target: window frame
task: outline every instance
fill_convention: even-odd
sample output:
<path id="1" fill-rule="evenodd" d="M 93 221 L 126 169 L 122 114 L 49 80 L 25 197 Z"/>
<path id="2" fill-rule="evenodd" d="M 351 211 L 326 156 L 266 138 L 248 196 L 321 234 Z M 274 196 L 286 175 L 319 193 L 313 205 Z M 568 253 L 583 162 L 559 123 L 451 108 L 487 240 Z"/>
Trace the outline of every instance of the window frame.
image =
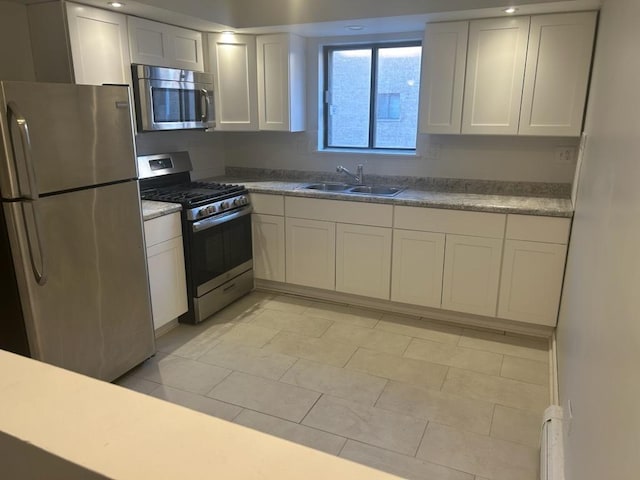
<path id="1" fill-rule="evenodd" d="M 323 82 L 322 86 L 323 98 L 323 119 L 323 149 L 328 150 L 384 152 L 417 152 L 417 137 L 416 144 L 413 148 L 403 147 L 375 147 L 375 132 L 377 109 L 378 61 L 378 53 L 381 48 L 422 47 L 422 40 L 405 40 L 403 41 L 387 41 L 347 44 L 324 45 L 322 53 L 323 57 Z M 369 124 L 368 147 L 334 146 L 329 146 L 329 79 L 330 73 L 329 58 L 331 53 L 335 51 L 354 50 L 360 50 L 364 49 L 372 49 L 371 68 L 369 108 Z M 382 120 L 386 122 L 395 120 Z"/>

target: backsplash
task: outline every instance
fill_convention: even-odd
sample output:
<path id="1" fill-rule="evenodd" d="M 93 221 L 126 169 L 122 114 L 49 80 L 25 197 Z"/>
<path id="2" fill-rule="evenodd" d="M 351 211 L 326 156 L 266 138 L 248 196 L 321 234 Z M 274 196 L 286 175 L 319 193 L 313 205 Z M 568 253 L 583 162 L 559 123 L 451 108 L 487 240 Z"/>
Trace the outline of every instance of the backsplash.
<path id="1" fill-rule="evenodd" d="M 571 198 L 571 183 L 523 182 L 488 180 L 459 179 L 453 178 L 404 176 L 367 174 L 365 169 L 365 183 L 375 185 L 397 185 L 414 189 L 443 192 L 538 197 L 557 198 Z M 302 182 L 317 182 L 321 181 L 338 182 L 349 181 L 345 175 L 333 172 L 257 168 L 226 166 L 225 171 L 226 177 L 248 180 L 282 180 Z"/>

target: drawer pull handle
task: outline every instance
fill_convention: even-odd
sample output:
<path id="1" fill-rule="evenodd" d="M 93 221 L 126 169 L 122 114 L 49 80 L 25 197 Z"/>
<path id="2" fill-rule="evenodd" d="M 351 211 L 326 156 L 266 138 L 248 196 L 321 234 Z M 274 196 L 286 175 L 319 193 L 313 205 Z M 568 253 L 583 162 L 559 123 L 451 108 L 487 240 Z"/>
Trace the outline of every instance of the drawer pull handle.
<path id="1" fill-rule="evenodd" d="M 235 287 L 237 285 L 234 283 L 230 285 L 224 288 L 223 287 L 223 292 L 226 292 L 231 289 Z"/>

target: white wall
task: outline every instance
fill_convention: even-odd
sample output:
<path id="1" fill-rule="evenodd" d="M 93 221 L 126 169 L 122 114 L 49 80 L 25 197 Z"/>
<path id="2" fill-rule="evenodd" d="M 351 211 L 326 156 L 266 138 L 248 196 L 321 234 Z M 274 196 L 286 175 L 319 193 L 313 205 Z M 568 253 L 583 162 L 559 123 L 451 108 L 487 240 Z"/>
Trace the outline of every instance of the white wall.
<path id="1" fill-rule="evenodd" d="M 29 32 L 26 6 L 15 3 L 0 0 L 0 80 L 16 80 L 33 81 L 35 77 Z"/>
<path id="2" fill-rule="evenodd" d="M 566 414 L 569 399 L 573 408 L 573 416 L 565 441 L 567 480 L 627 480 L 639 478 L 640 467 L 640 239 L 640 56 L 637 49 L 640 44 L 640 3 L 636 0 L 605 0 L 601 16 L 596 50 L 594 76 L 589 104 L 586 129 L 588 136 L 581 174 L 558 332 L 560 398 Z"/>
<path id="3" fill-rule="evenodd" d="M 200 179 L 215 176 L 224 175 L 225 159 L 223 136 L 218 133 L 209 133 L 198 130 L 188 130 L 186 131 L 175 131 L 142 133 L 136 134 L 136 146 L 138 155 L 173 152 L 188 150 L 193 167 L 192 179 Z"/>
<path id="4" fill-rule="evenodd" d="M 578 141 L 574 138 L 550 138 L 484 136 L 418 135 L 417 155 L 364 155 L 318 151 L 318 112 L 322 104 L 321 87 L 318 82 L 322 64 L 321 49 L 324 44 L 330 43 L 353 42 L 355 37 L 308 38 L 307 48 L 307 131 L 303 133 L 266 132 L 225 134 L 226 165 L 232 166 L 321 171 L 334 171 L 337 165 L 354 166 L 358 163 L 365 163 L 365 173 L 373 174 L 494 180 L 572 183 L 576 160 L 562 163 L 556 160 L 556 149 L 560 146 L 568 146 L 576 149 Z M 422 31 L 397 35 L 358 36 L 358 41 L 367 42 L 386 40 L 413 40 L 422 38 Z"/>

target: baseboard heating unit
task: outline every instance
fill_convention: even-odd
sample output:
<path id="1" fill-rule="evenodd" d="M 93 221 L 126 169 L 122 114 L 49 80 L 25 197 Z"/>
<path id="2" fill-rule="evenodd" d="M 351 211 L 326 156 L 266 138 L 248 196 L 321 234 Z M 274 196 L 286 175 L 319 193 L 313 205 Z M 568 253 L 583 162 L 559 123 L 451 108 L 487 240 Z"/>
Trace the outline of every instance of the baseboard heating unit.
<path id="1" fill-rule="evenodd" d="M 563 411 L 561 407 L 557 405 L 551 405 L 545 410 L 541 430 L 540 455 L 540 480 L 564 480 L 563 430 Z"/>

